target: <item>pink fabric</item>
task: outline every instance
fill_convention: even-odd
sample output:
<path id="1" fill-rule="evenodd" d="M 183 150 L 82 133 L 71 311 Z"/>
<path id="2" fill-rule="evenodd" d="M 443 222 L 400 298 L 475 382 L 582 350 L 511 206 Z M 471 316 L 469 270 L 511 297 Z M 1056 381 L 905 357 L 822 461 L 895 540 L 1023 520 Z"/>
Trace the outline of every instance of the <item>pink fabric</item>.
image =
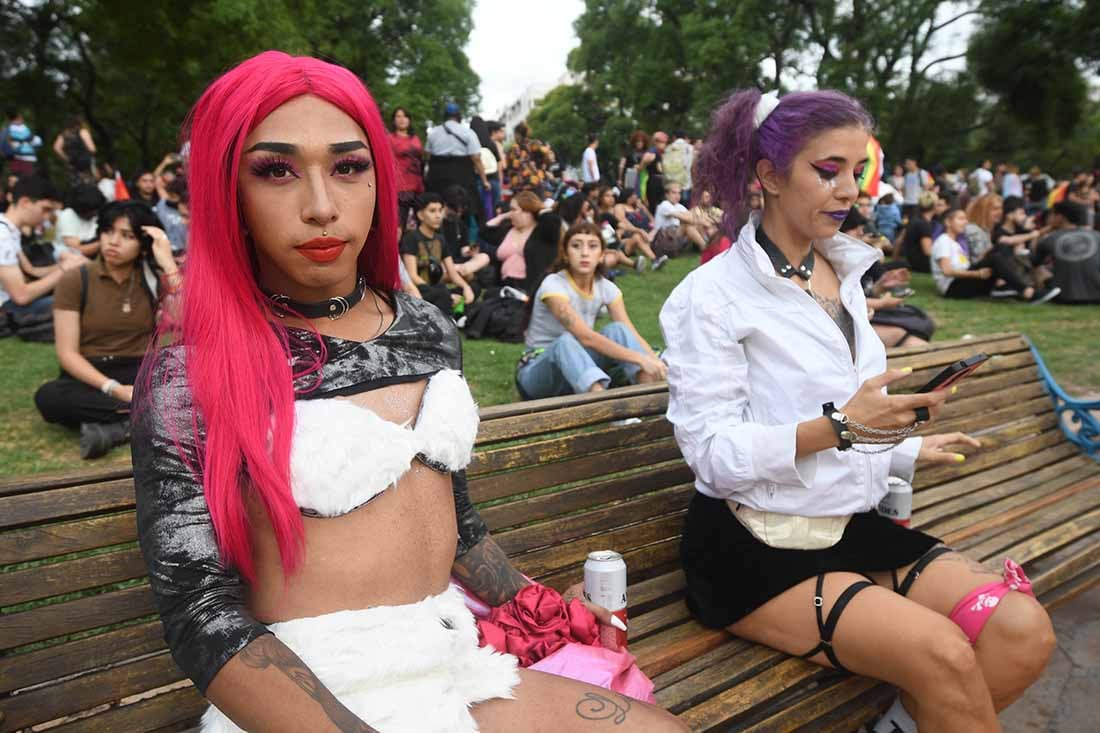
<path id="1" fill-rule="evenodd" d="M 732 243 L 729 237 L 723 236 L 718 241 L 714 242 L 701 253 L 700 260 L 700 264 L 705 264 L 716 256 L 731 248 Z"/>
<path id="2" fill-rule="evenodd" d="M 523 235 L 514 226 L 506 234 L 496 253 L 498 259 L 501 263 L 501 277 L 522 280 L 526 279 L 526 262 L 524 258 L 525 243 L 532 230 Z"/>
<path id="3" fill-rule="evenodd" d="M 510 653 L 517 657 L 522 667 L 527 668 L 570 642 L 592 645 L 599 645 L 598 623 L 595 617 L 578 598 L 567 603 L 556 590 L 537 584 L 531 584 L 521 589 L 512 600 L 491 610 L 488 618 L 477 620 L 482 646 L 490 645 L 498 651 Z"/>
<path id="4" fill-rule="evenodd" d="M 1006 557 L 1004 565 L 1003 581 L 985 584 L 974 589 L 961 600 L 949 614 L 949 618 L 961 628 L 972 644 L 976 643 L 979 635 L 1003 597 L 1013 590 L 1034 596 L 1031 583 L 1021 566 Z"/>
<path id="5" fill-rule="evenodd" d="M 593 684 L 648 703 L 656 703 L 653 693 L 654 683 L 635 665 L 635 657 L 625 650 L 614 651 L 600 647 L 569 643 L 528 668 Z"/>

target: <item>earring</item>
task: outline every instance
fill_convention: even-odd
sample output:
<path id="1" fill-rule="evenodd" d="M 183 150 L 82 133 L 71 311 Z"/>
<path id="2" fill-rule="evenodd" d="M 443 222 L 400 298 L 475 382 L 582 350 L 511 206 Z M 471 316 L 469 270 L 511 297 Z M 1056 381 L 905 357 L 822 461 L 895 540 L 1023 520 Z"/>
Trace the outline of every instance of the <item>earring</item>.
<path id="1" fill-rule="evenodd" d="M 323 237 L 327 237 L 327 230 L 323 230 L 322 235 Z"/>
<path id="2" fill-rule="evenodd" d="M 367 187 L 372 189 L 373 185 L 372 183 L 368 181 L 367 183 Z"/>

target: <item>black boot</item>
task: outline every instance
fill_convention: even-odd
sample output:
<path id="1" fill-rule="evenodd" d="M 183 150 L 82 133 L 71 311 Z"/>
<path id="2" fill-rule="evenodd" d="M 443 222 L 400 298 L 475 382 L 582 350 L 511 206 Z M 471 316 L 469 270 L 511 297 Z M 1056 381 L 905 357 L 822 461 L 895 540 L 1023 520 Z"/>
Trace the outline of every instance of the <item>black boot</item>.
<path id="1" fill-rule="evenodd" d="M 94 459 L 104 456 L 114 447 L 128 441 L 130 437 L 130 420 L 120 422 L 110 423 L 82 423 L 80 429 L 80 451 L 82 459 Z"/>

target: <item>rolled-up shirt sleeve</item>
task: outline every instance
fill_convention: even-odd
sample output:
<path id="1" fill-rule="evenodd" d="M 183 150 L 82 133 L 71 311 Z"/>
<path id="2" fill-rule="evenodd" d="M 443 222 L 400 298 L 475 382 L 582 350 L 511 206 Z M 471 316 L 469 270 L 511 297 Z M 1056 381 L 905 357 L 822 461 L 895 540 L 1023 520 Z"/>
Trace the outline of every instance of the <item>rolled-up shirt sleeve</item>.
<path id="1" fill-rule="evenodd" d="M 913 437 L 907 439 L 893 449 L 890 456 L 890 475 L 912 483 L 915 473 L 915 464 L 923 443 L 923 439 L 919 437 Z"/>
<path id="2" fill-rule="evenodd" d="M 191 420 L 192 402 L 185 381 L 178 346 L 158 352 L 147 394 L 136 394 L 132 446 L 139 542 L 145 559 L 150 583 L 163 625 L 165 638 L 175 662 L 203 694 L 222 666 L 253 640 L 270 632 L 247 611 L 245 585 L 238 573 L 223 564 L 201 482 L 191 471 L 201 466 L 195 438 L 202 428 Z"/>
<path id="3" fill-rule="evenodd" d="M 679 447 L 697 478 L 718 498 L 726 498 L 755 484 L 811 487 L 817 470 L 817 454 L 796 459 L 796 436 L 798 424 L 766 425 L 753 421 L 748 360 L 735 332 L 736 310 L 732 303 L 723 304 L 705 296 L 689 278 L 674 293 L 661 310 L 660 321 L 667 348 L 663 355 L 669 367 L 668 379 L 670 396 L 667 418 L 673 425 Z"/>

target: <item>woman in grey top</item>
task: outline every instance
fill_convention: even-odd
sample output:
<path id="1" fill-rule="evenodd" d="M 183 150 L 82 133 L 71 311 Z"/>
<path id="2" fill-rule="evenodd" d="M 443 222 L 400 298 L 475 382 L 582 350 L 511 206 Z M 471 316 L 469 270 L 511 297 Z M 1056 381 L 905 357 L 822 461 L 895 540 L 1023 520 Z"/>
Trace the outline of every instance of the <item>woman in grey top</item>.
<path id="1" fill-rule="evenodd" d="M 605 245 L 599 228 L 587 221 L 572 226 L 560 241 L 558 258 L 551 273 L 544 278 L 531 302 L 530 318 L 525 335 L 526 350 L 517 367 L 516 384 L 523 399 L 535 399 L 560 395 L 603 390 L 615 383 L 663 381 L 667 376 L 667 368 L 637 331 L 629 319 L 620 289 L 604 276 L 603 254 Z M 594 329 L 601 308 L 606 306 L 612 321 L 599 331 Z"/>

